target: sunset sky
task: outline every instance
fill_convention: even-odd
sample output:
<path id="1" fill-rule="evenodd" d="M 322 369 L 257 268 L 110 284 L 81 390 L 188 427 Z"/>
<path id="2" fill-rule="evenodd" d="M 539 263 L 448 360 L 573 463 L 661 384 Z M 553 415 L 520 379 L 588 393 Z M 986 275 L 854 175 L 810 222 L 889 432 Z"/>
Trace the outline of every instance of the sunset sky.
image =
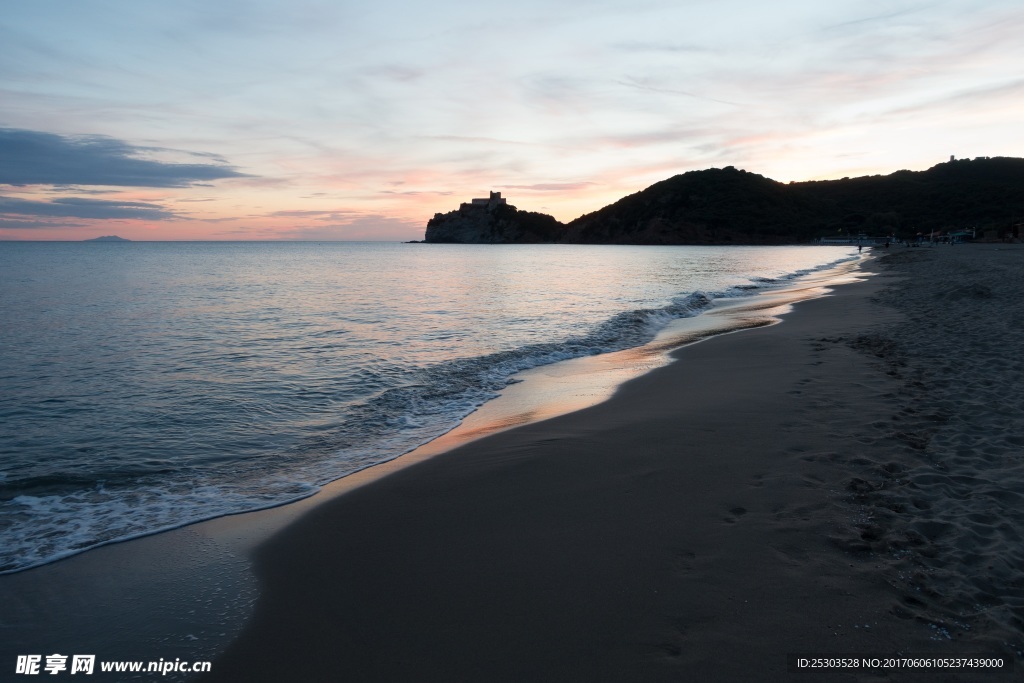
<path id="1" fill-rule="evenodd" d="M 950 157 L 1024 156 L 1024 5 L 1019 0 L 879 1 L 745 0 L 456 2 L 267 0 L 88 0 L 5 2 L 0 21 L 0 239 L 79 239 L 111 234 L 138 240 L 189 239 L 419 240 L 429 217 L 496 189 L 522 210 L 544 211 L 564 222 L 680 172 L 731 165 L 783 181 L 834 178 L 930 167 Z"/>

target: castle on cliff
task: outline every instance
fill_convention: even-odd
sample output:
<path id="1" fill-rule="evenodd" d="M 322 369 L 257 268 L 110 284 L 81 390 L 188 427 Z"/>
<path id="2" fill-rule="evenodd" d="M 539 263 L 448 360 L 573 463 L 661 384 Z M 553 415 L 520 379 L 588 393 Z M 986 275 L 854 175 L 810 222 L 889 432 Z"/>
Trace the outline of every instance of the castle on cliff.
<path id="1" fill-rule="evenodd" d="M 491 191 L 488 198 L 473 198 L 470 203 L 462 203 L 459 210 L 468 209 L 483 209 L 491 211 L 498 206 L 507 204 L 506 199 L 502 198 L 500 192 Z"/>

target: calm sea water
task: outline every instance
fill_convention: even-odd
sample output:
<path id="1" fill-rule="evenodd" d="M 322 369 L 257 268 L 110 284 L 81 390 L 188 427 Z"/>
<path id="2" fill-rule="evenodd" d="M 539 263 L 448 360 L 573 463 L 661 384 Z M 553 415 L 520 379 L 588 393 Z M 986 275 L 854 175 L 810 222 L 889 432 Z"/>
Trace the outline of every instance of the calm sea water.
<path id="1" fill-rule="evenodd" d="M 221 515 L 274 505 L 310 495 L 326 482 L 395 457 L 443 433 L 505 385 L 515 372 L 549 362 L 641 345 L 673 318 L 699 314 L 714 298 L 750 292 L 856 255 L 847 247 L 685 247 L 420 245 L 365 243 L 6 243 L 0 246 L 0 571 L 38 565 L 94 546 Z"/>

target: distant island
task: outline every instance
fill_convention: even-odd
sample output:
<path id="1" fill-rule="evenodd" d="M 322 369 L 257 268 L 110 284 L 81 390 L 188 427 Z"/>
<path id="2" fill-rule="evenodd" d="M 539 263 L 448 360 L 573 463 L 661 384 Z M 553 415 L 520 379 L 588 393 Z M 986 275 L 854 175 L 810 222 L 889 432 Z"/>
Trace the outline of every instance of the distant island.
<path id="1" fill-rule="evenodd" d="M 971 160 L 950 160 L 923 171 L 900 170 L 894 173 L 837 180 L 782 183 L 732 166 L 684 173 L 655 184 L 599 210 L 564 224 L 549 215 L 518 210 L 494 191 L 487 199 L 475 199 L 446 214 L 437 213 L 427 224 L 424 243 L 497 243 L 658 244 L 795 244 L 838 235 L 878 234 L 912 239 L 916 234 L 974 228 L 978 235 L 1018 237 L 1024 215 L 1024 159 L 1007 157 L 981 157 Z"/>
<path id="2" fill-rule="evenodd" d="M 82 241 L 91 242 L 130 242 L 131 240 L 114 235 L 108 236 L 102 236 L 94 238 L 87 239 Z"/>

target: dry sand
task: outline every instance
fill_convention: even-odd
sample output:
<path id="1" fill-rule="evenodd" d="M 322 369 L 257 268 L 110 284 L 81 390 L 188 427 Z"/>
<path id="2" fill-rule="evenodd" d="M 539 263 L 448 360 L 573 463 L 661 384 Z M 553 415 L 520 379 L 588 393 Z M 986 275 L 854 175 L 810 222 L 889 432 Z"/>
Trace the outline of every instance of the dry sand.
<path id="1" fill-rule="evenodd" d="M 678 361 L 624 385 L 609 402 L 488 437 L 409 467 L 317 507 L 258 549 L 256 561 L 262 592 L 250 625 L 216 662 L 211 681 L 392 681 L 1011 680 L 1011 674 L 937 672 L 790 673 L 786 655 L 1003 653 L 1020 667 L 1024 638 L 1024 466 L 1024 405 L 1021 401 L 1024 315 L 1024 249 L 1013 246 L 961 246 L 894 250 L 870 265 L 883 274 L 800 305 L 781 324 L 713 338 L 675 352 Z"/>

